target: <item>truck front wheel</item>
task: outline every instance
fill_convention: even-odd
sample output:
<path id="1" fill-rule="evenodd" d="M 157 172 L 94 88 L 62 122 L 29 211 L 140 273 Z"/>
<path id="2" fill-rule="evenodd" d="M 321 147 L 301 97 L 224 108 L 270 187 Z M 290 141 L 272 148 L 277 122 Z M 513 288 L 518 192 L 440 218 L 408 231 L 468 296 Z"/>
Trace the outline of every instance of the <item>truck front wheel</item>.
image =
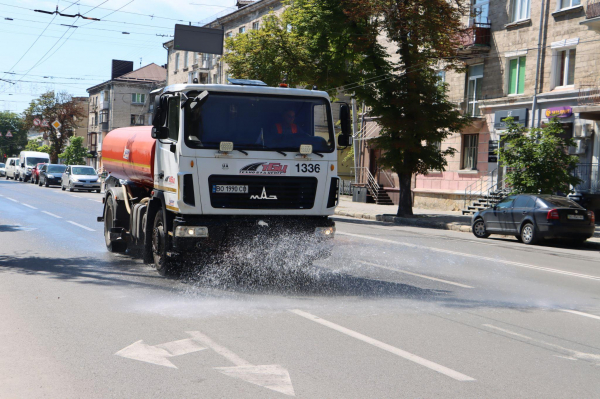
<path id="1" fill-rule="evenodd" d="M 167 249 L 169 248 L 168 239 L 168 232 L 164 222 L 163 210 L 161 209 L 156 213 L 153 225 L 152 236 L 152 251 L 155 267 L 160 275 L 164 276 L 176 274 L 176 268 L 172 259 L 169 258 L 167 254 Z"/>
<path id="2" fill-rule="evenodd" d="M 127 248 L 127 242 L 123 240 L 112 241 L 110 235 L 111 228 L 113 227 L 113 220 L 116 213 L 115 205 L 112 197 L 107 197 L 107 204 L 104 219 L 104 230 L 105 240 L 106 246 L 109 252 L 113 252 L 120 253 L 125 252 Z"/>

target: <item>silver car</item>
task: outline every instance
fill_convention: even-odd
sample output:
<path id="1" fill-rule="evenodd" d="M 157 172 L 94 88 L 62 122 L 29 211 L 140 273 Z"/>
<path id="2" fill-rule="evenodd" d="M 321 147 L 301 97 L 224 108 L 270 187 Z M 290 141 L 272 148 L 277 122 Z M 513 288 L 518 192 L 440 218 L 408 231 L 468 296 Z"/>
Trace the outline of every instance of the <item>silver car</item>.
<path id="1" fill-rule="evenodd" d="M 68 167 L 62 175 L 61 184 L 62 191 L 68 188 L 71 193 L 76 190 L 93 191 L 100 192 L 101 188 L 101 183 L 97 174 L 93 167 L 82 165 L 73 165 Z"/>
<path id="2" fill-rule="evenodd" d="M 6 163 L 0 163 L 0 177 L 4 176 L 6 175 L 5 164 Z"/>

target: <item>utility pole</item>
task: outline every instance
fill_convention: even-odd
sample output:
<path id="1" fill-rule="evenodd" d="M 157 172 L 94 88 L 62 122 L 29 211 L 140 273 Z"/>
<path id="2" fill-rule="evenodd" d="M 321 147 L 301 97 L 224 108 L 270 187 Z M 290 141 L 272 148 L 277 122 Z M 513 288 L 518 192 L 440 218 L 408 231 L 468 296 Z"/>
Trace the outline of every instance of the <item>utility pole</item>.
<path id="1" fill-rule="evenodd" d="M 353 143 L 354 165 L 354 172 L 355 176 L 354 181 L 357 185 L 358 171 L 358 153 L 356 144 L 354 140 L 358 135 L 357 133 L 358 129 L 357 112 L 356 100 L 353 96 L 351 101 L 352 107 L 352 117 L 353 139 Z"/>

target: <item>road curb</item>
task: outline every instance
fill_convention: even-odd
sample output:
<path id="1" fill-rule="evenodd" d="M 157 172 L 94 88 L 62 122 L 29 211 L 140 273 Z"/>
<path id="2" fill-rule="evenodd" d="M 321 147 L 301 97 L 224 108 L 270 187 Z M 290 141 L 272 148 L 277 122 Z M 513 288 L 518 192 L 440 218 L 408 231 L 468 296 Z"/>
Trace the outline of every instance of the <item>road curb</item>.
<path id="1" fill-rule="evenodd" d="M 396 224 L 397 225 L 428 228 L 457 231 L 471 233 L 471 226 L 454 222 L 448 223 L 412 218 L 399 217 L 392 215 L 379 214 L 379 215 L 355 213 L 335 209 L 335 214 L 341 216 L 354 217 L 352 218 L 378 221 Z"/>

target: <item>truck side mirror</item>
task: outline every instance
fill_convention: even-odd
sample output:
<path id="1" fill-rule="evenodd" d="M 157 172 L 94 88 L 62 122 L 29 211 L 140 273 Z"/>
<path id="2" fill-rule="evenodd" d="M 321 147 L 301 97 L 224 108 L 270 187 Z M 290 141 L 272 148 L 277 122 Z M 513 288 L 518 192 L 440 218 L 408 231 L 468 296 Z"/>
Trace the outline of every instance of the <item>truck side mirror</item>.
<path id="1" fill-rule="evenodd" d="M 352 133 L 351 128 L 351 124 L 350 109 L 348 104 L 344 103 L 340 106 L 340 116 L 342 135 L 350 136 Z"/>
<path id="2" fill-rule="evenodd" d="M 23 168 L 25 167 L 25 163 L 21 163 L 20 167 Z"/>
<path id="3" fill-rule="evenodd" d="M 155 111 L 152 123 L 153 127 L 151 135 L 153 139 L 165 139 L 168 137 L 169 131 L 165 125 L 168 113 L 168 102 L 169 96 L 162 96 L 155 98 Z"/>
<path id="4" fill-rule="evenodd" d="M 353 137 L 350 135 L 346 135 L 342 134 L 338 136 L 338 146 L 341 147 L 345 147 L 352 146 L 353 141 Z"/>

